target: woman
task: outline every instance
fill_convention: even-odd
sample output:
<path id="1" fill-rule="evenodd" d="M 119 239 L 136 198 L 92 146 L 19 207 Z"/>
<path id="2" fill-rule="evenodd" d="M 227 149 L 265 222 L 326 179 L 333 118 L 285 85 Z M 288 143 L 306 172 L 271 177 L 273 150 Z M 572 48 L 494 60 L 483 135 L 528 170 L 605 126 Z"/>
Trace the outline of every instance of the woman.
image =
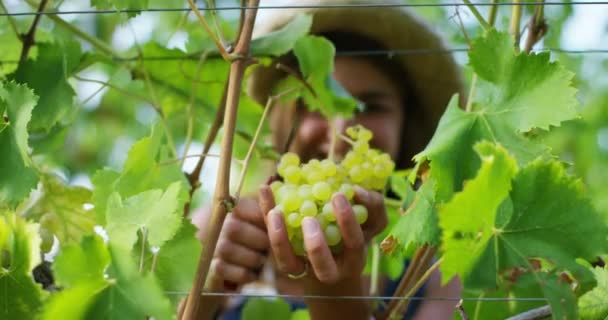
<path id="1" fill-rule="evenodd" d="M 358 122 L 373 132 L 372 146 L 390 154 L 400 168 L 411 167 L 411 156 L 422 149 L 429 139 L 444 108 L 452 94 L 463 91 L 457 67 L 449 55 L 437 54 L 398 55 L 391 59 L 383 55 L 358 55 L 353 53 L 374 50 L 438 50 L 443 48 L 441 41 L 425 24 L 404 8 L 387 6 L 360 8 L 335 7 L 331 8 L 321 6 L 359 4 L 366 2 L 353 0 L 300 0 L 267 3 L 274 5 L 318 6 L 316 8 L 272 9 L 260 10 L 253 37 L 258 37 L 278 29 L 293 19 L 297 13 L 308 12 L 314 17 L 311 33 L 326 36 L 337 48 L 334 77 L 349 93 L 364 104 L 365 108 L 352 119 L 336 119 L 333 127 L 340 132 Z M 261 186 L 259 200 L 241 200 L 224 224 L 212 266 L 214 273 L 225 281 L 240 286 L 255 280 L 268 255 L 272 256 L 277 292 L 291 294 L 352 296 L 366 295 L 369 291 L 366 277 L 362 276 L 369 241 L 386 227 L 387 219 L 381 194 L 360 188 L 356 190 L 355 202 L 366 206 L 369 212 L 368 222 L 359 227 L 350 207 L 343 194 L 335 194 L 332 201 L 343 240 L 343 252 L 332 256 L 316 219 L 303 219 L 302 226 L 307 255 L 307 262 L 295 256 L 289 244 L 282 214 L 275 210 L 272 196 L 268 186 Z M 276 107 L 270 119 L 275 146 L 284 146 L 296 120 L 298 125 L 289 148 L 305 161 L 315 158 L 325 158 L 329 151 L 331 131 L 327 120 L 317 113 L 307 111 L 299 102 L 288 106 Z M 313 319 L 370 319 L 372 312 L 370 300 L 342 300 L 310 299 L 304 301 Z M 275 84 L 286 75 L 274 67 L 256 68 L 248 82 L 251 95 L 263 105 L 272 93 Z M 454 309 L 455 302 L 428 300 L 408 310 L 410 315 L 415 313 L 415 319 L 449 319 Z M 428 297 L 458 297 L 460 292 L 459 281 L 453 280 L 444 287 L 440 287 L 440 274 L 436 272 L 425 286 L 424 295 Z M 336 155 L 344 155 L 347 146 L 340 142 L 335 149 Z M 205 225 L 206 215 L 199 215 L 194 220 L 200 227 Z M 229 309 L 224 312 L 230 319 L 238 317 L 237 312 Z M 290 58 L 283 58 L 282 63 L 290 64 Z M 349 53 L 341 56 L 340 51 Z"/>

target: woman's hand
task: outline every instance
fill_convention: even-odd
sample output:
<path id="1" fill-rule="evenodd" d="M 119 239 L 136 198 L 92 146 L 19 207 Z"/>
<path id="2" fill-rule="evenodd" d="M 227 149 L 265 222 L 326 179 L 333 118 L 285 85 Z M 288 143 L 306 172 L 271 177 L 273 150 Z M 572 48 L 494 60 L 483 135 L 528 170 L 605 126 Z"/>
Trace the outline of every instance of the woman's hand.
<path id="1" fill-rule="evenodd" d="M 365 265 L 367 250 L 366 246 L 370 239 L 384 229 L 387 224 L 387 219 L 383 197 L 380 193 L 365 190 L 357 187 L 353 201 L 366 207 L 369 213 L 368 220 L 362 225 L 358 225 L 351 206 L 343 194 L 338 193 L 332 199 L 332 203 L 342 238 L 342 251 L 334 257 L 327 243 L 323 232 L 317 220 L 311 217 L 307 217 L 302 220 L 302 227 L 304 243 L 308 261 L 311 271 L 306 280 L 321 285 L 331 285 L 347 279 L 359 278 Z M 294 275 L 300 274 L 306 270 L 306 262 L 301 258 L 295 255 L 289 242 L 285 222 L 282 213 L 274 209 L 269 209 L 266 216 L 266 227 L 272 251 L 278 270 L 284 273 Z M 267 204 L 265 208 L 272 208 L 274 203 L 272 193 L 268 186 L 260 186 L 260 202 Z"/>
<path id="2" fill-rule="evenodd" d="M 252 199 L 242 198 L 225 219 L 218 241 L 211 265 L 212 274 L 224 280 L 225 289 L 231 291 L 245 284 L 256 280 L 265 261 L 269 245 L 268 237 L 266 233 L 263 215 L 258 202 Z M 193 223 L 199 227 L 198 238 L 203 239 L 210 216 L 210 212 L 201 212 L 193 217 Z"/>

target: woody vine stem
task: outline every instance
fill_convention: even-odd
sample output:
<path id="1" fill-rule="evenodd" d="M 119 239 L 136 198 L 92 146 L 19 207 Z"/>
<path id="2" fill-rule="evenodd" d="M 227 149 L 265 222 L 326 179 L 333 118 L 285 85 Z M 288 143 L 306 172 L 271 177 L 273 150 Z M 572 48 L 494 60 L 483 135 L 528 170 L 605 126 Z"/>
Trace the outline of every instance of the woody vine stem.
<path id="1" fill-rule="evenodd" d="M 258 6 L 260 0 L 249 0 L 248 7 L 253 8 L 246 11 L 242 25 L 234 51 L 231 62 L 226 98 L 226 102 L 223 121 L 224 135 L 221 144 L 221 149 L 217 181 L 213 198 L 213 212 L 205 234 L 204 247 L 200 257 L 194 281 L 183 310 L 180 315 L 181 320 L 197 319 L 201 302 L 205 303 L 205 299 L 200 296 L 207 277 L 213 255 L 223 223 L 228 211 L 227 203 L 231 203 L 231 197 L 229 191 L 230 167 L 235 130 L 237 110 L 240 96 L 242 81 L 245 70 L 250 63 L 249 57 L 249 49 Z M 195 14 L 198 11 L 194 7 Z"/>

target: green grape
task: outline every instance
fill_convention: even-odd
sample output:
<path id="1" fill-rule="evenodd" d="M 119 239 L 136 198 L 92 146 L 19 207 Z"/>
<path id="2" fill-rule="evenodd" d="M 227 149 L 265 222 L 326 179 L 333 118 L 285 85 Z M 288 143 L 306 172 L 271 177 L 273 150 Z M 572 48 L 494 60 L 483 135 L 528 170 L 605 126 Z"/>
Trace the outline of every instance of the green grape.
<path id="1" fill-rule="evenodd" d="M 284 185 L 283 182 L 279 181 L 273 181 L 270 185 L 270 189 L 272 190 L 273 194 L 276 194 L 279 189 L 280 188 Z"/>
<path id="2" fill-rule="evenodd" d="M 284 169 L 283 177 L 284 177 L 286 182 L 293 184 L 297 184 L 300 180 L 301 176 L 301 170 L 298 166 L 290 165 Z"/>
<path id="3" fill-rule="evenodd" d="M 369 141 L 373 138 L 373 133 L 369 130 L 362 128 L 361 128 L 358 133 L 358 139 L 362 141 L 368 142 Z"/>
<path id="4" fill-rule="evenodd" d="M 358 223 L 361 224 L 365 223 L 368 217 L 368 211 L 366 207 L 362 205 L 356 204 L 352 206 L 352 207 L 355 217 Z"/>
<path id="5" fill-rule="evenodd" d="M 312 188 L 312 193 L 315 199 L 319 200 L 320 201 L 327 201 L 331 196 L 331 189 L 330 185 L 326 182 L 322 181 L 315 183 Z"/>
<path id="6" fill-rule="evenodd" d="M 280 160 L 280 165 L 291 166 L 298 166 L 300 163 L 300 159 L 298 155 L 292 152 L 288 152 L 284 154 L 283 154 Z"/>
<path id="7" fill-rule="evenodd" d="M 348 127 L 346 130 L 346 134 L 352 139 L 358 139 L 358 130 L 354 126 L 352 127 Z"/>
<path id="8" fill-rule="evenodd" d="M 362 169 L 359 165 L 354 165 L 349 171 L 349 176 L 352 180 L 352 181 L 356 183 L 360 183 L 364 181 L 366 177 L 365 174 Z"/>
<path id="9" fill-rule="evenodd" d="M 297 212 L 292 212 L 287 216 L 286 223 L 287 225 L 292 228 L 298 228 L 301 226 L 301 222 L 302 218 Z"/>
<path id="10" fill-rule="evenodd" d="M 291 193 L 286 193 L 282 198 L 281 204 L 284 206 L 285 211 L 291 212 L 297 210 L 300 206 L 302 201 L 298 193 L 296 192 L 289 192 Z"/>
<path id="11" fill-rule="evenodd" d="M 332 204 L 331 203 L 327 203 L 323 206 L 321 214 L 325 220 L 329 221 L 327 222 L 332 222 L 336 221 L 335 213 L 334 213 Z"/>
<path id="12" fill-rule="evenodd" d="M 324 232 L 325 237 L 328 245 L 333 246 L 337 244 L 341 241 L 341 234 L 339 228 L 334 224 L 330 224 L 325 227 Z"/>
<path id="13" fill-rule="evenodd" d="M 308 184 L 303 184 L 298 187 L 298 192 L 302 200 L 314 200 L 313 196 L 312 195 L 312 187 Z"/>
<path id="14" fill-rule="evenodd" d="M 325 159 L 321 161 L 320 166 L 320 170 L 325 177 L 332 177 L 336 175 L 337 168 L 336 164 L 332 161 L 328 159 Z"/>
<path id="15" fill-rule="evenodd" d="M 312 201 L 310 200 L 306 200 L 302 202 L 302 203 L 299 210 L 301 216 L 316 216 L 317 214 L 317 208 L 316 204 Z"/>
<path id="16" fill-rule="evenodd" d="M 345 183 L 341 185 L 338 191 L 344 194 L 345 196 L 348 200 L 352 200 L 354 196 L 354 192 L 355 193 L 353 185 Z"/>
<path id="17" fill-rule="evenodd" d="M 308 171 L 305 177 L 306 181 L 310 184 L 314 184 L 318 182 L 323 181 L 325 177 L 321 171 L 316 169 L 312 169 Z"/>
<path id="18" fill-rule="evenodd" d="M 369 149 L 369 146 L 367 142 L 365 141 L 357 141 L 353 146 L 353 151 L 354 151 L 358 154 L 362 154 L 360 155 L 366 154 Z"/>
<path id="19" fill-rule="evenodd" d="M 324 214 L 320 214 L 315 217 L 317 220 L 319 224 L 322 229 L 326 229 L 324 228 L 331 222 L 327 220 Z"/>

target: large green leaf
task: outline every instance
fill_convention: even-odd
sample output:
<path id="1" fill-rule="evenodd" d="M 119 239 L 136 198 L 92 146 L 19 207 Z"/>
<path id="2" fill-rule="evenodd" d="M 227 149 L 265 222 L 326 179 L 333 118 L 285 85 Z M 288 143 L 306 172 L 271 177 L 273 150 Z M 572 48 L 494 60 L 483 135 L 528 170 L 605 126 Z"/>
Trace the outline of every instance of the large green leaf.
<path id="1" fill-rule="evenodd" d="M 477 94 L 471 102 L 473 107 L 471 113 L 458 109 L 458 100 L 455 96 L 450 102 L 429 145 L 414 158 L 419 164 L 430 160 L 431 176 L 437 183 L 437 197 L 440 202 L 448 201 L 455 191 L 461 190 L 464 181 L 473 177 L 480 164 L 471 147 L 475 143 L 482 140 L 487 140 L 499 143 L 509 150 L 515 157 L 520 165 L 524 165 L 538 156 L 548 153 L 548 148 L 526 136 L 533 128 L 546 129 L 576 117 L 576 91 L 571 85 L 573 75 L 558 64 L 549 62 L 548 54 L 527 54 L 515 52 L 509 35 L 492 30 L 482 37 L 474 41 L 470 53 L 470 64 L 479 76 L 476 89 Z"/>
<path id="2" fill-rule="evenodd" d="M 38 44 L 39 55 L 35 60 L 29 59 L 18 67 L 12 77 L 16 82 L 27 84 L 39 97 L 38 105 L 33 112 L 29 129 L 36 131 L 41 130 L 48 131 L 63 118 L 69 115 L 74 105 L 73 100 L 75 92 L 67 80 L 79 63 L 81 56 L 80 44 L 76 41 L 60 42 L 51 44 L 47 43 Z"/>
<path id="3" fill-rule="evenodd" d="M 45 295 L 40 286 L 34 282 L 32 275 L 32 269 L 40 263 L 40 238 L 38 234 L 39 225 L 28 223 L 22 218 L 10 212 L 3 212 L 0 217 L 0 319 L 30 319 L 37 313 L 40 308 Z"/>
<path id="4" fill-rule="evenodd" d="M 38 180 L 37 172 L 32 166 L 32 162 L 29 156 L 28 135 L 27 126 L 30 120 L 32 111 L 37 101 L 37 97 L 24 85 L 19 85 L 12 82 L 0 85 L 0 153 L 3 157 L 0 157 L 0 208 L 6 205 L 14 206 L 23 200 L 37 184 Z"/>
<path id="5" fill-rule="evenodd" d="M 442 265 L 443 282 L 448 281 L 457 274 L 466 280 L 471 276 L 479 277 L 488 276 L 486 280 L 493 284 L 497 282 L 495 278 L 499 276 L 496 272 L 498 268 L 490 261 L 484 261 L 486 270 L 484 274 L 472 274 L 473 266 L 483 258 L 480 254 L 485 253 L 483 249 L 490 246 L 490 241 L 499 233 L 494 228 L 498 208 L 508 195 L 511 189 L 511 181 L 517 170 L 516 163 L 504 148 L 484 142 L 475 146 L 482 163 L 476 178 L 469 181 L 462 192 L 458 193 L 440 210 L 439 223 L 444 232 L 442 236 L 445 261 Z"/>
<path id="6" fill-rule="evenodd" d="M 474 102 L 489 116 L 496 114 L 513 128 L 521 132 L 527 132 L 534 128 L 538 128 L 548 130 L 550 126 L 557 126 L 563 122 L 577 117 L 576 107 L 578 103 L 575 96 L 577 91 L 572 85 L 573 73 L 565 69 L 556 62 L 550 62 L 550 56 L 548 52 L 536 54 L 515 53 L 511 37 L 506 33 L 501 33 L 493 29 L 485 37 L 479 38 L 471 44 L 474 49 L 469 53 L 470 63 L 475 71 L 483 81 L 478 82 L 480 97 Z"/>
<path id="7" fill-rule="evenodd" d="M 63 318 L 69 315 L 74 315 L 74 319 L 134 319 L 152 316 L 158 319 L 171 319 L 173 312 L 156 279 L 150 274 L 142 274 L 136 267 L 128 251 L 116 246 L 107 247 L 99 236 L 84 238 L 79 247 L 71 245 L 66 248 L 64 253 L 57 257 L 58 261 L 54 266 L 54 270 L 59 280 L 65 285 L 64 289 L 60 294 L 54 295 L 45 309 L 43 319 L 52 319 L 59 314 Z M 71 306 L 75 301 L 79 301 L 78 306 Z"/>
<path id="8" fill-rule="evenodd" d="M 165 190 L 176 181 L 180 183 L 179 201 L 183 206 L 188 196 L 188 183 L 177 162 L 169 161 L 162 143 L 163 133 L 158 124 L 152 130 L 151 135 L 136 142 L 130 150 L 122 172 L 117 172 L 111 169 L 104 169 L 97 172 L 92 180 L 94 186 L 93 199 L 98 223 L 102 225 L 106 224 L 107 203 L 112 193 L 117 192 L 122 200 L 146 191 L 157 189 Z"/>
<path id="9" fill-rule="evenodd" d="M 581 182 L 568 176 L 559 162 L 535 160 L 515 174 L 516 165 L 514 159 L 507 155 L 505 149 L 499 148 L 494 152 L 480 152 L 482 164 L 477 176 L 466 184 L 462 192 L 456 194 L 453 199 L 441 208 L 439 214 L 439 223 L 443 230 L 443 247 L 445 261 L 442 266 L 443 282 L 458 274 L 468 289 L 489 290 L 500 288 L 506 282 L 517 281 L 506 276 L 513 270 L 530 272 L 552 307 L 556 319 L 576 314 L 576 306 L 572 294 L 565 295 L 563 286 L 557 278 L 557 273 L 566 270 L 576 279 L 583 279 L 588 276 L 588 271 L 576 262 L 577 258 L 591 259 L 606 251 L 608 245 L 606 239 L 608 228 L 602 219 L 593 209 L 585 195 Z M 541 260 L 548 266 L 542 269 L 536 267 L 530 260 Z"/>
<path id="10" fill-rule="evenodd" d="M 63 246 L 61 251 L 55 259 L 53 267 L 58 285 L 70 287 L 82 283 L 98 281 L 104 278 L 104 272 L 110 262 L 110 257 L 103 240 L 98 236 L 85 236 L 79 244 L 71 244 Z"/>
<path id="11" fill-rule="evenodd" d="M 117 192 L 113 193 L 108 200 L 106 218 L 106 230 L 112 243 L 131 249 L 137 240 L 137 231 L 143 232 L 148 243 L 154 247 L 160 247 L 174 236 L 181 224 L 182 218 L 183 202 L 179 200 L 180 182 L 175 182 L 169 186 L 165 192 L 161 190 L 149 190 L 128 198 L 123 201 Z"/>
<path id="12" fill-rule="evenodd" d="M 410 201 L 405 201 L 403 206 L 405 215 L 400 215 L 398 222 L 391 227 L 389 234 L 389 238 L 386 239 L 384 243 L 395 241 L 396 243 L 390 243 L 390 251 L 394 250 L 397 244 L 401 251 L 407 251 L 414 247 L 418 247 L 426 244 L 435 245 L 439 245 L 440 232 L 438 224 L 435 199 L 434 182 L 430 180 L 422 185 L 415 193 L 414 199 L 407 199 Z"/>
<path id="13" fill-rule="evenodd" d="M 26 217 L 39 221 L 42 229 L 50 232 L 56 236 L 61 243 L 79 242 L 82 236 L 93 232 L 93 228 L 96 224 L 94 211 L 86 206 L 91 204 L 91 198 L 92 192 L 87 188 L 75 186 L 68 186 L 58 177 L 51 175 L 44 175 L 41 180 L 42 184 L 42 196 L 31 209 L 26 212 Z"/>
<path id="14" fill-rule="evenodd" d="M 249 299 L 245 304 L 243 308 L 242 315 L 242 320 L 256 320 L 260 319 L 275 320 L 280 320 L 289 319 L 291 314 L 290 306 L 285 300 L 278 298 L 273 300 L 262 298 L 255 298 L 253 299 Z"/>

